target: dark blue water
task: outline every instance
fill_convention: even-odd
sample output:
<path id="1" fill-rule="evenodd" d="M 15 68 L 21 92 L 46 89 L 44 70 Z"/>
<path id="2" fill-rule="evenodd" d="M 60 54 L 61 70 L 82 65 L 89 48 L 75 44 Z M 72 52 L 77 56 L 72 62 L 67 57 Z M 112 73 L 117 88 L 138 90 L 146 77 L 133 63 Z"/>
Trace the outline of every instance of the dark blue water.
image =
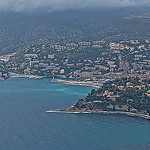
<path id="1" fill-rule="evenodd" d="M 4 81 L 0 81 L 0 150 L 135 150 L 150 150 L 150 121 L 138 118 L 123 116 L 92 114 L 80 114 L 46 113 L 47 110 L 71 107 L 79 98 L 83 98 L 91 91 L 91 87 L 78 86 L 66 85 L 62 83 L 53 83 L 48 79 L 43 79 L 37 80 L 25 78 L 11 78 Z"/>

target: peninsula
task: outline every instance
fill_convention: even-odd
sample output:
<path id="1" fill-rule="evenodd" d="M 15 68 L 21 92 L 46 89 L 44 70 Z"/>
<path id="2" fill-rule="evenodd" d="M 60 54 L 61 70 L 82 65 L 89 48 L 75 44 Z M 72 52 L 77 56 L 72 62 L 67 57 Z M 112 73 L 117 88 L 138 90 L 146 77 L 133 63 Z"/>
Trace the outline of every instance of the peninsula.
<path id="1" fill-rule="evenodd" d="M 143 81 L 138 78 L 134 78 L 128 77 L 130 78 L 124 78 L 118 79 L 104 83 L 102 87 L 97 90 L 97 91 L 93 89 L 84 99 L 80 99 L 73 107 L 68 109 L 60 110 L 58 112 L 82 113 L 91 113 L 112 114 L 119 114 L 133 116 L 138 116 L 143 118 L 150 119 L 150 80 L 143 80 Z"/>

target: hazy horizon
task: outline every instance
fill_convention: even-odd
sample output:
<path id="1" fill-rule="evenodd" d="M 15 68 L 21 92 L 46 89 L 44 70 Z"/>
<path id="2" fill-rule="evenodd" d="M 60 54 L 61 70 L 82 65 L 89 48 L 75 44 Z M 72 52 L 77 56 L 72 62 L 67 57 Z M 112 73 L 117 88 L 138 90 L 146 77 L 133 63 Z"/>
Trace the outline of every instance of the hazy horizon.
<path id="1" fill-rule="evenodd" d="M 140 6 L 150 6 L 150 1 L 148 0 L 142 0 L 144 1 L 138 0 L 99 0 L 75 0 L 77 1 L 71 0 L 1 0 L 0 3 L 0 11 L 6 11 L 23 12 L 27 12 L 36 11 L 40 10 L 48 12 L 60 10 L 76 9 L 81 8 L 93 8 L 110 7 L 108 8 L 116 7 L 120 7 L 135 6 L 139 7 Z"/>

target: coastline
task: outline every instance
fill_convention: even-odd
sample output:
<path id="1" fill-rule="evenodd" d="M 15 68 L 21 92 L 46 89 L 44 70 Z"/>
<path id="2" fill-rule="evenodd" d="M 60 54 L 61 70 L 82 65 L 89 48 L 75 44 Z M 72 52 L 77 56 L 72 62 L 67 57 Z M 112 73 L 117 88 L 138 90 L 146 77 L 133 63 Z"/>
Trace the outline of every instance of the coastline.
<path id="1" fill-rule="evenodd" d="M 81 110 L 77 109 L 75 110 L 72 108 L 68 109 L 58 110 L 54 110 L 46 111 L 48 113 L 66 113 L 81 114 L 87 114 L 91 113 L 96 114 L 101 114 L 116 115 L 124 115 L 128 116 L 137 117 L 143 118 L 149 120 L 150 120 L 150 116 L 148 115 L 147 115 L 140 113 L 129 112 L 119 111 L 110 111 L 94 110 Z M 91 81 L 89 82 L 79 81 L 75 81 L 71 80 L 71 81 L 60 79 L 55 79 L 51 81 L 56 82 L 58 82 L 68 84 L 75 85 L 90 86 L 98 88 L 102 87 L 100 85 L 96 85 L 98 84 Z"/>
<path id="2" fill-rule="evenodd" d="M 55 79 L 51 81 L 54 82 L 58 82 L 72 85 L 78 85 L 87 86 L 91 86 L 96 88 L 100 88 L 101 87 L 101 83 L 97 83 L 90 81 L 87 82 L 83 81 L 76 81 L 70 80 L 72 81 L 60 79 Z"/>
<path id="3" fill-rule="evenodd" d="M 82 81 L 74 81 L 72 80 L 68 81 L 70 80 L 58 79 L 53 79 L 51 80 L 52 82 L 63 83 L 71 85 L 78 85 L 85 86 L 89 86 L 97 88 L 101 88 L 102 84 L 103 83 L 99 83 L 91 81 L 86 81 L 88 82 Z M 18 74 L 13 74 L 8 77 L 17 78 L 24 78 L 39 79 L 46 78 L 48 77 L 42 76 L 32 75 Z"/>
<path id="4" fill-rule="evenodd" d="M 147 115 L 140 113 L 127 112 L 119 111 L 109 111 L 95 110 L 90 111 L 89 109 L 89 111 L 79 110 L 65 109 L 63 110 L 50 110 L 45 112 L 48 113 L 65 113 L 80 114 L 103 114 L 107 115 L 105 114 L 110 115 L 124 115 L 134 117 L 138 117 L 143 118 L 149 120 L 150 120 L 150 116 L 148 115 Z"/>
<path id="5" fill-rule="evenodd" d="M 50 113 L 65 113 L 82 114 L 90 114 L 88 113 L 97 114 L 105 114 L 112 115 L 110 114 L 115 115 L 115 114 L 118 115 L 123 115 L 143 118 L 149 120 L 150 120 L 150 115 L 148 115 L 140 113 L 129 112 L 119 111 L 110 111 L 94 110 L 79 110 L 77 109 L 75 110 L 71 108 L 70 109 L 56 110 L 50 110 L 45 112 Z M 53 82 L 57 82 L 73 85 L 91 86 L 94 87 L 99 88 L 101 87 L 99 84 L 99 86 L 91 81 L 89 82 L 79 81 L 75 81 L 71 80 L 71 81 L 60 79 L 55 79 L 51 81 Z M 34 79 L 38 79 L 45 78 L 44 76 L 28 75 L 20 74 L 16 74 L 9 77 L 11 77 L 17 78 L 18 77 L 24 77 Z"/>

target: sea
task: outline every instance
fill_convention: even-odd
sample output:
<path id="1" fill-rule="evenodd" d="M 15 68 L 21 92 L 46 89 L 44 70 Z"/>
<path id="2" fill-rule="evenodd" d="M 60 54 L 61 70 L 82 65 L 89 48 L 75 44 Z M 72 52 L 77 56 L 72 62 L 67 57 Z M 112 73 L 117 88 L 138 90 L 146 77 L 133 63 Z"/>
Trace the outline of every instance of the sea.
<path id="1" fill-rule="evenodd" d="M 70 108 L 74 104 L 80 99 L 85 97 L 94 88 L 92 87 L 74 85 L 68 85 L 61 83 L 52 82 L 51 79 L 46 78 L 42 79 L 16 78 L 10 78 L 0 82 L 0 150 L 150 150 L 150 121 L 142 118 L 118 115 L 87 114 L 52 113 L 45 112 L 49 110 L 54 110 L 66 108 Z"/>

